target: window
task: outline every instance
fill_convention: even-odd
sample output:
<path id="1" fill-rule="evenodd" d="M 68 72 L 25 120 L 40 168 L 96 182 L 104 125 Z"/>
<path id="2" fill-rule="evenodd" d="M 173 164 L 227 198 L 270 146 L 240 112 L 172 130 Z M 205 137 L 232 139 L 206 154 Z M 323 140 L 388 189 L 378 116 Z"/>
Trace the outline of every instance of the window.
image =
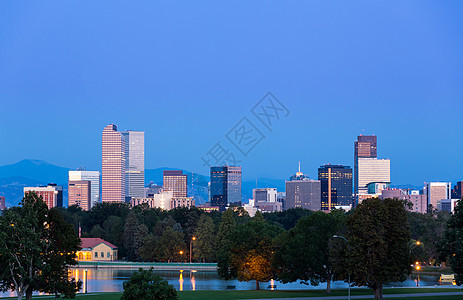
<path id="1" fill-rule="evenodd" d="M 104 258 L 104 252 L 101 252 L 101 258 Z"/>
<path id="2" fill-rule="evenodd" d="M 107 258 L 110 258 L 110 252 L 107 252 Z"/>
<path id="3" fill-rule="evenodd" d="M 98 258 L 98 252 L 95 252 L 95 258 Z"/>

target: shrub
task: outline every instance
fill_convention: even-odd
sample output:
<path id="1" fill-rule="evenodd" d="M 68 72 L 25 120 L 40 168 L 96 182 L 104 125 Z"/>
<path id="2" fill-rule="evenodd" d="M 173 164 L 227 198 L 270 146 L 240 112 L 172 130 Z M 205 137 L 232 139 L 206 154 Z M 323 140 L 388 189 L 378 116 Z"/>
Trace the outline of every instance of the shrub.
<path id="1" fill-rule="evenodd" d="M 165 280 L 159 276 L 154 274 L 153 267 L 149 270 L 144 270 L 140 267 L 139 271 L 132 275 L 130 279 L 123 283 L 124 291 L 121 300 L 136 300 L 143 299 L 166 300 L 179 300 L 176 289 Z"/>

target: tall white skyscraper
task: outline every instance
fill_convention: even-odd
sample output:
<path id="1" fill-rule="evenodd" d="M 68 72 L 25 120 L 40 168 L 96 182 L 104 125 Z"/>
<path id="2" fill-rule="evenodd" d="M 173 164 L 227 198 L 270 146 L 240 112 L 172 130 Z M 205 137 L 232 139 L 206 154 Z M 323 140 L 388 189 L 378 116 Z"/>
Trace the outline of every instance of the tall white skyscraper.
<path id="1" fill-rule="evenodd" d="M 140 198 L 144 197 L 144 168 L 145 170 L 144 160 L 145 155 L 144 148 L 144 131 L 131 131 L 121 132 L 121 133 L 125 141 L 125 192 L 126 202 L 129 202 L 133 197 Z"/>
<path id="2" fill-rule="evenodd" d="M 367 184 L 375 182 L 390 183 L 390 160 L 386 159 L 368 158 L 358 157 L 358 175 L 357 179 L 358 184 L 357 188 L 358 194 L 368 194 L 368 189 Z"/>
<path id="3" fill-rule="evenodd" d="M 100 172 L 98 171 L 69 171 L 69 181 L 90 181 L 91 183 L 91 188 L 90 186 L 91 194 L 91 204 L 92 208 L 95 205 L 100 202 Z"/>

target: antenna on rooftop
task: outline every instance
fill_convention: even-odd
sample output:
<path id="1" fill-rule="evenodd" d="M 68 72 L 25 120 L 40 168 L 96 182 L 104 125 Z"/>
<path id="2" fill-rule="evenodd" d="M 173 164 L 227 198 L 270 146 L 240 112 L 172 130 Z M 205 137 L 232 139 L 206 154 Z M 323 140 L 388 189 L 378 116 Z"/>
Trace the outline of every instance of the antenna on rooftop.
<path id="1" fill-rule="evenodd" d="M 299 165 L 298 170 L 299 174 L 301 171 L 301 164 L 299 160 Z"/>

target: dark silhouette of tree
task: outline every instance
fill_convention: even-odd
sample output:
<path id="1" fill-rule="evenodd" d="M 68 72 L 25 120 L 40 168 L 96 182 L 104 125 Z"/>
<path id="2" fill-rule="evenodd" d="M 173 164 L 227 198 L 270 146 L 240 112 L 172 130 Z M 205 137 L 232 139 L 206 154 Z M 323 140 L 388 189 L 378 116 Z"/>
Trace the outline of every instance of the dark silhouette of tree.
<path id="1" fill-rule="evenodd" d="M 206 215 L 207 214 L 202 214 L 199 220 L 198 225 L 194 234 L 196 239 L 194 242 L 194 249 L 195 257 L 201 261 L 205 262 L 209 262 L 215 260 L 215 227 L 212 218 Z"/>

